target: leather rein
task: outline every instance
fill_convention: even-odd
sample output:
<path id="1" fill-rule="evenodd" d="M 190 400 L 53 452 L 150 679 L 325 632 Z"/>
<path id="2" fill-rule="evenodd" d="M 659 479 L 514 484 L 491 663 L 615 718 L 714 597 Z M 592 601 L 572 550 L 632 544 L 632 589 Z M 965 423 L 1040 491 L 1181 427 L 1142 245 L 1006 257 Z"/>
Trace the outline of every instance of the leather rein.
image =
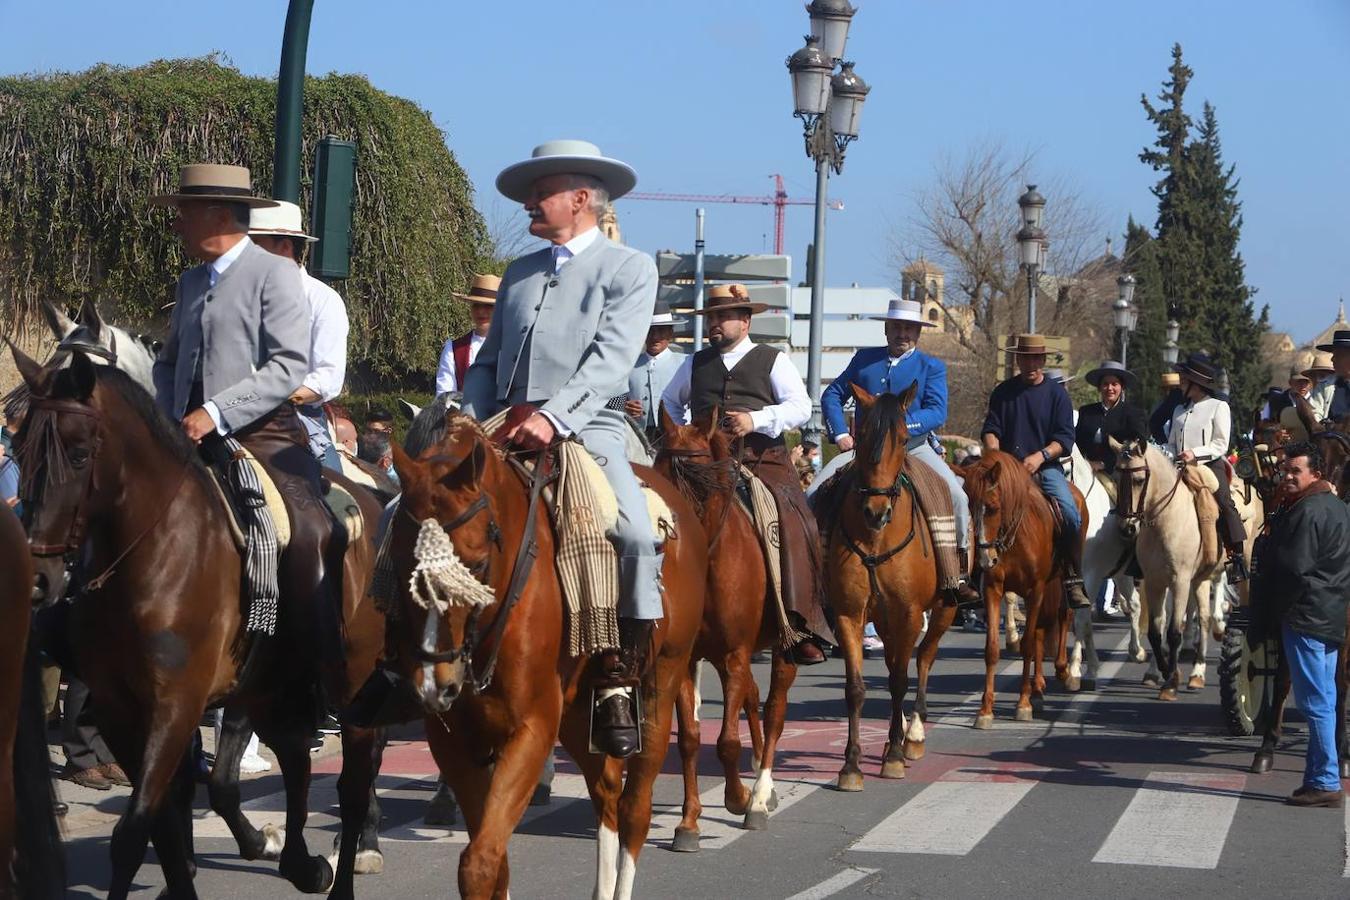
<path id="1" fill-rule="evenodd" d="M 1146 506 L 1148 499 L 1148 491 L 1151 481 L 1151 470 L 1145 459 L 1140 466 L 1117 466 L 1117 506 L 1116 511 L 1122 525 L 1135 521 L 1141 525 L 1147 524 L 1146 515 Z M 1182 474 L 1178 471 L 1174 484 L 1164 500 L 1157 507 L 1152 519 L 1156 519 L 1174 498 L 1183 480 Z M 1138 503 L 1134 503 L 1133 488 L 1129 476 L 1141 471 L 1144 473 L 1142 486 L 1139 492 Z"/>

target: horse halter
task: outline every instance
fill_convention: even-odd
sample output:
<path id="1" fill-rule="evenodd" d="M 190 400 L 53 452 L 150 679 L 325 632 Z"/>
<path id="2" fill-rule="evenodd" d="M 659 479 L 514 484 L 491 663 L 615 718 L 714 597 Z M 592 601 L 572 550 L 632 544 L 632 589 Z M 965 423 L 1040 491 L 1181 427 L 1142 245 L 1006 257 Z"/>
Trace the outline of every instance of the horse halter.
<path id="1" fill-rule="evenodd" d="M 1142 522 L 1144 518 L 1149 486 L 1151 479 L 1151 468 L 1141 459 L 1141 466 L 1117 466 L 1117 506 L 1116 511 L 1122 525 L 1133 522 Z M 1132 477 L 1136 472 L 1143 472 L 1143 480 L 1136 505 L 1134 499 Z"/>
<path id="2" fill-rule="evenodd" d="M 984 522 L 986 505 L 980 500 L 973 509 L 973 517 L 976 523 L 976 549 L 980 551 L 992 550 L 1000 556 L 1006 554 L 1013 546 L 1026 512 L 1025 504 L 1009 523 L 1001 522 L 1000 527 L 993 541 L 987 541 Z"/>
<path id="3" fill-rule="evenodd" d="M 64 482 L 69 475 L 61 476 L 56 473 L 70 465 L 64 457 L 61 443 L 56 431 L 56 419 L 60 414 L 77 415 L 92 419 L 95 425 L 89 456 L 81 474 L 84 480 L 71 522 L 61 543 L 35 543 L 30 540 L 29 548 L 33 557 L 44 558 L 73 555 L 82 545 L 88 522 L 88 503 L 95 486 L 94 474 L 102 446 L 101 414 L 98 410 L 77 401 L 33 397 L 30 402 L 29 418 L 25 425 L 25 444 L 28 449 L 24 456 L 43 454 L 46 458 L 39 461 L 42 465 L 33 466 L 33 484 L 39 471 L 46 471 L 45 487 L 55 479 Z"/>

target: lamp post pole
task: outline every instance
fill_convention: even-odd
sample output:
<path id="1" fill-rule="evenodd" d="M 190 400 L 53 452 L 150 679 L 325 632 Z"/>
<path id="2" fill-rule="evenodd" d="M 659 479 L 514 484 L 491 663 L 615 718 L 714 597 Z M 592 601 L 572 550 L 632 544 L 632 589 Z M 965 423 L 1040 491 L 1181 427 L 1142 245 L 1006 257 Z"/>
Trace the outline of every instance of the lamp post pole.
<path id="1" fill-rule="evenodd" d="M 308 38 L 314 0 L 290 0 L 284 30 L 277 89 L 272 195 L 275 199 L 298 203 L 300 198 L 301 151 L 302 143 L 301 127 L 303 106 L 303 90 Z"/>

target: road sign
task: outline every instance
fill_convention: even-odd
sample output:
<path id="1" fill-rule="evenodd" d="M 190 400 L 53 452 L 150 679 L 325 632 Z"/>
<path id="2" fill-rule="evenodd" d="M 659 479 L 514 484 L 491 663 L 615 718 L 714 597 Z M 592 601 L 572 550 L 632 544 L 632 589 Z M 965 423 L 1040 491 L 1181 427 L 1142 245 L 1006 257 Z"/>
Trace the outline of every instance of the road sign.
<path id="1" fill-rule="evenodd" d="M 773 310 L 787 310 L 790 299 L 790 287 L 786 284 L 751 284 L 746 286 L 749 299 L 754 302 L 767 304 Z M 665 300 L 675 312 L 686 312 L 694 308 L 694 289 L 692 285 L 668 285 L 661 285 L 658 291 L 658 297 Z"/>
<path id="2" fill-rule="evenodd" d="M 704 276 L 706 281 L 788 281 L 791 273 L 791 258 L 786 255 L 726 255 L 704 254 Z M 664 281 L 694 279 L 695 265 L 695 254 L 680 254 L 668 251 L 661 251 L 656 256 L 659 277 Z"/>

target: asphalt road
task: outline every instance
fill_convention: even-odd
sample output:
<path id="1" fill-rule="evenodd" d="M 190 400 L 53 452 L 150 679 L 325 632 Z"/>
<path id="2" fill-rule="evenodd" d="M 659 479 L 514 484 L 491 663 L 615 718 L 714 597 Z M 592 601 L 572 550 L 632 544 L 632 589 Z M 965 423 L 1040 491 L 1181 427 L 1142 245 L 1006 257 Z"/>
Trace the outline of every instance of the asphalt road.
<path id="1" fill-rule="evenodd" d="M 1095 692 L 1070 695 L 1053 686 L 1042 718 L 1029 724 L 1012 721 L 1016 663 L 1001 663 L 996 728 L 980 732 L 971 727 L 983 675 L 983 635 L 953 632 L 945 640 L 931 681 L 928 753 L 901 781 L 877 778 L 888 710 L 884 662 L 868 661 L 863 793 L 840 793 L 833 787 L 844 739 L 841 661 L 803 670 L 791 697 L 788 729 L 775 770 L 780 803 L 766 832 L 746 832 L 721 808 L 721 783 L 712 747 L 721 713 L 713 678 L 706 677 L 700 788 L 704 793 L 703 848 L 696 856 L 668 851 L 681 793 L 677 775 L 662 775 L 655 790 L 658 810 L 647 849 L 639 860 L 637 896 L 713 898 L 936 897 L 1340 897 L 1349 895 L 1346 816 L 1342 811 L 1290 809 L 1282 801 L 1301 781 L 1305 728 L 1293 713 L 1274 772 L 1258 777 L 1245 771 L 1257 741 L 1227 737 L 1218 712 L 1217 674 L 1211 659 L 1208 686 L 1169 705 L 1138 683 L 1144 666 L 1125 662 L 1123 625 L 1109 625 L 1099 632 L 1104 677 Z M 432 789 L 434 765 L 423 743 L 409 739 L 392 743 L 382 777 L 384 874 L 360 877 L 357 891 L 368 897 L 452 897 L 463 831 L 423 826 L 421 816 Z M 510 846 L 513 897 L 588 897 L 595 879 L 594 821 L 576 769 L 562 761 L 550 806 L 530 809 Z M 203 897 L 295 897 L 270 863 L 243 863 L 218 819 L 205 812 L 204 789 L 198 795 L 198 890 Z M 68 828 L 72 897 L 101 897 L 108 881 L 108 834 L 127 792 L 93 793 L 62 783 L 61 793 L 72 805 Z M 336 829 L 334 779 L 339 763 L 332 739 L 316 764 L 309 842 L 312 850 L 326 849 Z M 280 820 L 280 777 L 275 771 L 245 779 L 246 804 L 255 822 Z M 151 850 L 138 878 L 137 896 L 154 897 L 163 883 Z M 762 686 L 767 683 L 767 666 L 756 666 Z M 678 766 L 673 747 L 666 772 Z"/>

